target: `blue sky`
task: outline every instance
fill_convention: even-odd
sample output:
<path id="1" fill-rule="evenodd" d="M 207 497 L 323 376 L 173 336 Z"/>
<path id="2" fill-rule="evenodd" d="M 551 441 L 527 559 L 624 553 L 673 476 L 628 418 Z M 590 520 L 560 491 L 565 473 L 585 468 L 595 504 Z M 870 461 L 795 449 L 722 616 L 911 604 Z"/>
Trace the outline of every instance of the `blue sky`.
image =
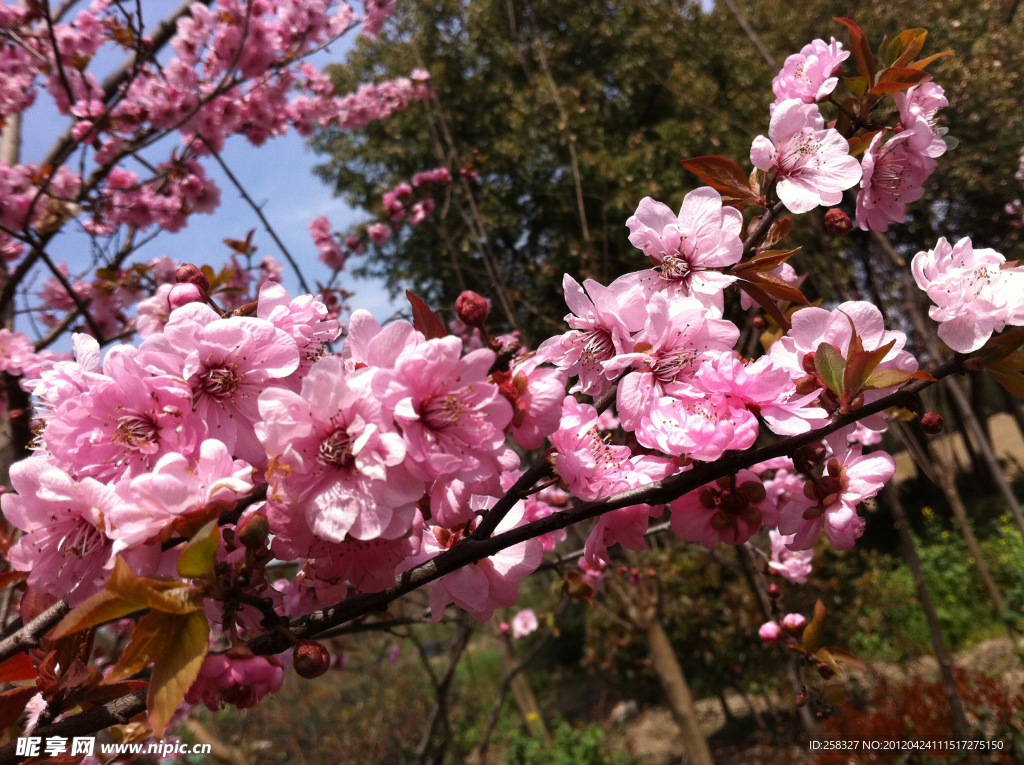
<path id="1" fill-rule="evenodd" d="M 311 218 L 326 214 L 338 231 L 361 219 L 360 213 L 333 196 L 331 188 L 314 176 L 311 169 L 323 159 L 307 147 L 304 139 L 291 129 L 285 136 L 269 140 L 261 147 L 252 147 L 241 135 L 229 139 L 221 156 L 257 204 L 265 204 L 262 211 L 297 261 L 310 284 L 328 279 L 330 271 L 317 260 L 317 252 L 307 229 Z M 166 254 L 183 262 L 208 263 L 216 267 L 230 254 L 222 239 L 243 238 L 249 229 L 256 228 L 257 257 L 269 254 L 284 262 L 284 258 L 257 218 L 213 159 L 204 159 L 204 167 L 221 189 L 221 205 L 213 215 L 193 215 L 185 229 L 175 235 L 165 232 L 137 252 L 134 260 L 143 261 Z M 39 161 L 69 122 L 56 111 L 48 94 L 41 88 L 35 105 L 24 114 L 21 161 Z M 381 281 L 355 279 L 343 275 L 343 287 L 357 293 L 350 305 L 368 309 L 382 321 L 395 311 Z M 66 259 L 73 272 L 87 264 L 88 239 L 69 224 L 48 249 L 54 260 Z M 356 37 L 351 34 L 326 50 L 309 59 L 318 67 L 341 60 Z M 155 23 L 179 5 L 180 0 L 146 0 L 147 27 Z M 108 44 L 97 57 L 92 68 L 99 80 L 122 59 Z M 149 161 L 165 160 L 173 147 L 181 142 L 177 133 L 144 152 Z M 284 284 L 293 295 L 301 292 L 292 270 L 286 264 Z M 161 59 L 171 55 L 168 45 Z M 140 169 L 129 162 L 128 169 Z M 29 331 L 22 321 L 18 327 Z"/>

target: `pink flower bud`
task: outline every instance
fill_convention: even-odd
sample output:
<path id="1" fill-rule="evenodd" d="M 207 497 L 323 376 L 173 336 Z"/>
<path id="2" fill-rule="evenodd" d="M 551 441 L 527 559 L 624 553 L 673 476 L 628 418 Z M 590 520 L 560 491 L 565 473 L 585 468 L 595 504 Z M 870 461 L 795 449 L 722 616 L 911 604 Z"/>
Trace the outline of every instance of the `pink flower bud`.
<path id="1" fill-rule="evenodd" d="M 944 422 L 942 416 L 932 410 L 924 414 L 921 418 L 921 425 L 924 432 L 930 435 L 934 435 L 938 434 L 943 430 Z"/>
<path id="2" fill-rule="evenodd" d="M 168 295 L 169 304 L 171 309 L 174 310 L 190 303 L 200 302 L 204 302 L 204 292 L 194 284 L 186 283 L 174 285 Z"/>
<path id="3" fill-rule="evenodd" d="M 785 616 L 782 621 L 782 628 L 787 632 L 797 637 L 802 634 L 807 624 L 807 620 L 802 614 L 794 613 L 790 613 Z"/>
<path id="4" fill-rule="evenodd" d="M 759 636 L 764 643 L 768 645 L 772 645 L 778 642 L 782 634 L 782 630 L 777 622 L 770 621 L 763 624 L 759 630 Z"/>
<path id="5" fill-rule="evenodd" d="M 853 223 L 847 214 L 838 208 L 832 208 L 826 213 L 824 218 L 826 227 L 833 236 L 842 237 L 847 235 L 853 230 Z"/>
<path id="6" fill-rule="evenodd" d="M 210 285 L 207 278 L 200 268 L 193 264 L 187 263 L 180 266 L 176 272 L 176 281 L 180 284 L 193 284 L 205 292 L 209 291 Z"/>
<path id="7" fill-rule="evenodd" d="M 326 648 L 320 643 L 314 640 L 299 640 L 296 644 L 294 650 L 293 663 L 296 673 L 301 677 L 308 679 L 313 679 L 323 674 L 330 668 L 331 658 Z"/>
<path id="8" fill-rule="evenodd" d="M 462 293 L 457 300 L 455 305 L 458 318 L 469 327 L 482 327 L 488 316 L 490 309 L 488 301 L 480 295 L 472 291 L 467 290 Z"/>

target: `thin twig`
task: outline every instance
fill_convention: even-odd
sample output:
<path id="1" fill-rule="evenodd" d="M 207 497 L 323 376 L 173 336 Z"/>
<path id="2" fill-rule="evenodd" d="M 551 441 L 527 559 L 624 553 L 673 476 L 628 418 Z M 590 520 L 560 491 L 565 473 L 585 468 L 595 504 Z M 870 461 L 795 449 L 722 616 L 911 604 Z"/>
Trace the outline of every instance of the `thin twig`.
<path id="1" fill-rule="evenodd" d="M 302 288 L 305 293 L 312 294 L 313 290 L 308 285 L 298 264 L 279 237 L 263 213 L 262 208 L 256 204 L 219 154 L 203 135 L 197 133 L 197 136 L 207 148 L 238 191 L 240 195 L 249 205 L 260 220 L 295 272 Z"/>

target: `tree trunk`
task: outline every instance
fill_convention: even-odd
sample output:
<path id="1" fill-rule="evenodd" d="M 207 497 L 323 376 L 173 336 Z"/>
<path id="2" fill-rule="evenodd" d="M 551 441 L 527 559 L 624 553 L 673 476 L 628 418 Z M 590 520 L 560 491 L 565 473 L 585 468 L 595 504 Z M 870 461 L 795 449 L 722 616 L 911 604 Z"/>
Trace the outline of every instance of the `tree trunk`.
<path id="1" fill-rule="evenodd" d="M 517 672 L 510 683 L 510 689 L 531 735 L 538 738 L 543 738 L 547 736 L 547 731 L 538 702 L 531 688 L 524 672 Z M 497 641 L 502 662 L 503 675 L 512 672 L 519 663 L 512 648 L 508 635 L 497 636 Z"/>
<path id="2" fill-rule="evenodd" d="M 895 519 L 904 553 L 911 570 L 918 598 L 927 620 L 931 639 L 953 718 L 954 731 L 958 739 L 965 741 L 973 739 L 962 700 L 952 672 L 952 661 L 945 645 L 938 617 L 928 589 L 910 530 L 909 523 L 898 497 L 898 493 L 894 484 L 890 482 L 883 491 Z M 981 765 L 981 759 L 977 753 L 968 749 L 968 758 L 971 765 Z"/>
<path id="3" fill-rule="evenodd" d="M 675 720 L 680 729 L 692 765 L 713 765 L 713 760 L 705 738 L 699 727 L 696 711 L 691 693 L 668 636 L 659 620 L 651 617 L 647 622 L 645 629 L 651 661 L 668 700 Z"/>

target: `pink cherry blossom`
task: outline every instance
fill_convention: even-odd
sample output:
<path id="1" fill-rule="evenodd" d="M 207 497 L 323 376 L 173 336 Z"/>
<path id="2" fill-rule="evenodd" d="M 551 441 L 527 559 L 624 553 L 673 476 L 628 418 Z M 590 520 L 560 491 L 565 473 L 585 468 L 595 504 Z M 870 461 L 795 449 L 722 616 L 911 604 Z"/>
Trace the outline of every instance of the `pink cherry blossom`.
<path id="1" fill-rule="evenodd" d="M 537 449 L 544 443 L 545 438 L 557 429 L 568 376 L 565 370 L 550 366 L 542 366 L 543 358 L 534 354 L 529 356 L 517 358 L 508 373 L 495 372 L 492 377 L 499 386 L 501 391 L 513 406 L 512 434 L 517 443 L 524 449 Z"/>
<path id="2" fill-rule="evenodd" d="M 741 470 L 734 476 L 721 478 L 681 497 L 670 504 L 672 529 L 676 535 L 685 540 L 699 543 L 709 549 L 719 540 L 729 544 L 743 544 L 765 524 L 772 525 L 778 523 L 778 512 L 760 479 L 749 470 Z"/>
<path id="3" fill-rule="evenodd" d="M 931 129 L 920 119 L 882 144 L 884 130 L 876 134 L 862 157 L 863 178 L 857 200 L 857 224 L 862 230 L 887 231 L 890 223 L 904 222 L 906 218 L 906 205 L 922 198 L 925 192 L 923 185 L 937 165 L 936 161 L 924 153 L 932 143 Z"/>
<path id="4" fill-rule="evenodd" d="M 433 582 L 430 596 L 431 620 L 436 623 L 442 619 L 447 605 L 453 602 L 470 613 L 476 621 L 488 621 L 496 609 L 514 606 L 519 599 L 519 581 L 537 569 L 543 560 L 543 549 L 537 539 L 531 539 L 505 549 L 494 555 L 445 575 Z M 406 559 L 399 567 L 398 574 L 430 559 L 458 543 L 463 536 L 462 530 L 453 532 L 441 527 L 424 526 L 418 553 Z M 498 525 L 494 534 L 500 534 L 523 523 L 522 507 L 512 509 Z"/>
<path id="5" fill-rule="evenodd" d="M 936 115 L 938 110 L 948 105 L 943 88 L 934 82 L 927 82 L 910 88 L 904 93 L 895 93 L 893 97 L 899 109 L 901 126 L 905 129 L 918 127 L 922 121 L 926 129 L 917 129 L 912 141 L 917 143 L 913 149 L 932 159 L 943 155 L 947 149 L 946 143 L 937 132 Z"/>
<path id="6" fill-rule="evenodd" d="M 319 298 L 312 295 L 304 295 L 291 299 L 284 287 L 277 283 L 269 281 L 262 285 L 259 291 L 256 315 L 287 333 L 294 339 L 299 352 L 300 363 L 296 373 L 301 378 L 325 352 L 326 345 L 337 339 L 341 331 L 338 321 L 330 315 L 327 307 Z"/>
<path id="7" fill-rule="evenodd" d="M 259 416 L 257 398 L 270 381 L 287 377 L 299 367 L 299 353 L 295 340 L 286 332 L 263 319 L 247 317 L 220 318 L 208 305 L 190 304 L 173 312 L 163 332 L 149 337 L 141 344 L 137 358 L 141 365 L 185 379 L 193 390 L 195 412 L 206 423 L 210 436 L 223 441 L 227 448 L 257 464 L 266 459 L 252 433 L 252 424 Z"/>
<path id="8" fill-rule="evenodd" d="M 571 330 L 562 335 L 546 339 L 538 348 L 538 356 L 567 371 L 570 377 L 578 376 L 578 380 L 571 390 L 596 396 L 607 390 L 612 383 L 605 375 L 603 363 L 631 348 L 631 333 L 641 330 L 647 319 L 647 310 L 643 293 L 639 286 L 634 286 L 621 294 L 592 280 L 586 280 L 582 287 L 566 273 L 563 279 L 563 289 L 567 304 L 571 311 L 565 318 Z"/>
<path id="9" fill-rule="evenodd" d="M 161 457 L 169 453 L 194 454 L 205 431 L 202 421 L 192 413 L 192 389 L 181 380 L 170 376 L 148 376 L 128 354 L 115 348 L 107 356 L 104 377 L 83 394 L 64 400 L 51 416 L 43 435 L 45 445 L 57 460 L 69 467 L 77 477 L 87 476 L 107 481 L 151 469 Z"/>
<path id="10" fill-rule="evenodd" d="M 498 460 L 509 450 L 505 443 L 504 430 L 512 420 L 512 407 L 495 384 L 486 381 L 495 353 L 486 349 L 474 351 L 460 358 L 462 342 L 456 337 L 449 336 L 423 342 L 405 349 L 396 360 L 394 369 L 377 371 L 373 380 L 373 392 L 394 415 L 395 422 L 401 427 L 407 450 L 409 471 L 417 478 L 449 480 L 455 478 L 469 482 L 482 480 L 497 472 Z"/>
<path id="11" fill-rule="evenodd" d="M 188 704 L 204 703 L 210 711 L 219 711 L 226 703 L 244 709 L 253 708 L 263 697 L 280 689 L 284 678 L 283 666 L 275 657 L 258 656 L 243 648 L 236 648 L 224 653 L 207 655 L 200 669 L 198 677 L 184 698 Z"/>
<path id="12" fill-rule="evenodd" d="M 386 369 L 392 369 L 400 354 L 405 350 L 423 342 L 424 338 L 422 334 L 415 330 L 411 323 L 404 321 L 394 321 L 383 327 L 366 309 L 358 309 L 350 315 L 348 332 L 342 352 L 342 357 L 348 370 L 352 371 L 361 366 L 367 366 Z"/>
<path id="13" fill-rule="evenodd" d="M 866 352 L 873 351 L 893 341 L 893 346 L 878 365 L 877 370 L 895 369 L 910 372 L 918 371 L 917 360 L 905 350 L 906 336 L 903 332 L 886 330 L 881 312 L 875 305 L 864 301 L 850 301 L 841 304 L 831 312 L 817 307 L 802 308 L 793 315 L 791 330 L 770 347 L 769 355 L 776 366 L 787 370 L 797 385 L 798 390 L 824 390 L 821 379 L 807 370 L 815 368 L 812 360 L 807 360 L 807 354 L 816 352 L 822 341 L 832 345 L 847 359 L 854 326 Z M 885 427 L 885 414 L 877 414 L 860 421 L 868 428 L 879 430 Z M 863 392 L 865 403 L 870 403 L 892 391 L 892 387 Z"/>
<path id="14" fill-rule="evenodd" d="M 773 107 L 789 99 L 798 99 L 807 104 L 823 101 L 833 92 L 838 83 L 838 76 L 842 64 L 850 55 L 849 51 L 844 51 L 841 43 L 832 38 L 829 44 L 818 38 L 803 47 L 799 53 L 788 56 L 782 69 L 772 81 L 772 89 L 777 97 Z"/>
<path id="15" fill-rule="evenodd" d="M 792 213 L 805 213 L 819 205 L 832 206 L 842 201 L 842 192 L 861 180 L 861 168 L 855 157 L 849 156 L 849 144 L 835 129 L 825 129 L 824 121 L 816 105 L 805 103 L 799 99 L 789 99 L 778 104 L 771 118 L 768 137 L 759 136 L 754 140 L 750 154 L 751 164 L 763 171 L 774 170 L 779 180 L 776 187 L 777 195 Z"/>
<path id="16" fill-rule="evenodd" d="M 743 223 L 742 214 L 734 208 L 723 207 L 720 194 L 713 188 L 703 187 L 686 194 L 677 217 L 667 206 L 648 197 L 641 201 L 635 214 L 625 222 L 630 231 L 629 241 L 651 260 L 654 269 L 632 275 L 648 294 L 657 290 L 667 290 L 670 296 L 693 296 L 710 306 L 723 309 L 722 291 L 735 279 L 716 270 L 737 263 L 742 253 L 741 231 Z"/>
<path id="17" fill-rule="evenodd" d="M 895 473 L 895 460 L 885 452 L 876 452 L 863 456 L 860 445 L 855 445 L 841 457 L 829 460 L 827 474 L 813 483 L 813 491 L 806 489 L 780 508 L 779 533 L 795 537 L 787 546 L 794 550 L 810 550 L 814 545 L 822 528 L 836 550 L 851 549 L 864 530 L 865 520 L 856 512 L 859 503 L 876 495 Z"/>
<path id="18" fill-rule="evenodd" d="M 346 375 L 341 358 L 328 355 L 314 364 L 303 381 L 300 394 L 281 387 L 264 390 L 259 399 L 260 422 L 256 423 L 256 433 L 272 461 L 268 475 L 274 500 L 290 503 L 292 512 L 304 515 L 308 526 L 318 538 L 339 543 L 351 536 L 356 539 L 395 538 L 407 532 L 411 524 L 416 502 L 424 493 L 423 482 L 412 477 L 403 465 L 407 446 L 370 390 L 372 371 L 367 369 Z"/>
<path id="19" fill-rule="evenodd" d="M 742 450 L 750 447 L 758 436 L 758 421 L 740 399 L 720 393 L 708 394 L 690 386 L 677 384 L 668 396 L 663 397 L 654 404 L 636 431 L 637 440 L 641 445 L 675 456 L 688 456 L 693 459 L 708 462 L 717 460 L 728 450 Z"/>
<path id="20" fill-rule="evenodd" d="M 516 614 L 511 623 L 511 633 L 513 639 L 519 639 L 527 636 L 537 630 L 539 626 L 539 622 L 536 613 L 531 609 L 523 609 Z"/>
<path id="21" fill-rule="evenodd" d="M 951 348 L 962 353 L 970 353 L 982 347 L 994 332 L 1002 331 L 1005 325 L 1024 325 L 1024 267 L 1005 268 L 1005 257 L 994 250 L 986 248 L 975 249 L 970 238 L 964 237 L 952 246 L 944 237 L 938 241 L 934 250 L 917 253 L 912 262 L 912 271 L 918 286 L 927 293 L 934 304 L 929 310 L 930 317 L 939 323 L 938 336 Z"/>
<path id="22" fill-rule="evenodd" d="M 106 514 L 109 535 L 114 541 L 114 554 L 145 542 L 160 533 L 171 523 L 186 513 L 208 507 L 211 503 L 236 501 L 253 491 L 253 471 L 250 465 L 240 460 L 234 460 L 224 444 L 214 439 L 207 439 L 201 444 L 198 456 L 191 459 L 181 454 L 169 453 L 160 458 L 151 471 L 121 481 L 117 486 L 117 492 L 128 504 L 121 505 Z"/>
<path id="23" fill-rule="evenodd" d="M 113 544 L 106 535 L 105 520 L 125 505 L 111 487 L 90 478 L 76 481 L 41 454 L 13 463 L 10 474 L 14 493 L 4 493 L 0 500 L 5 519 L 25 533 L 10 550 L 9 559 L 14 570 L 29 571 L 28 584 L 35 589 L 59 597 L 68 597 L 72 605 L 76 605 L 102 589 L 112 564 Z"/>
<path id="24" fill-rule="evenodd" d="M 622 370 L 630 370 L 619 382 L 616 403 L 619 419 L 626 430 L 637 430 L 643 417 L 665 393 L 667 387 L 693 374 L 701 362 L 717 352 L 726 352 L 734 346 L 739 336 L 737 327 L 729 321 L 705 317 L 706 308 L 696 299 L 676 297 L 671 299 L 663 293 L 655 293 L 648 304 L 649 316 L 644 328 L 633 339 L 635 343 L 631 353 L 621 353 L 603 364 L 606 376 L 614 379 Z"/>
<path id="25" fill-rule="evenodd" d="M 789 581 L 800 584 L 805 584 L 812 570 L 813 550 L 790 550 L 788 546 L 794 542 L 794 537 L 783 535 L 774 529 L 768 531 L 771 544 L 771 557 L 768 564 L 772 570 Z"/>
<path id="26" fill-rule="evenodd" d="M 828 416 L 826 411 L 813 406 L 819 395 L 815 392 L 800 397 L 787 369 L 776 366 L 770 357 L 765 356 L 746 364 L 739 355 L 733 352 L 720 354 L 712 360 L 701 365 L 692 382 L 694 387 L 708 394 L 723 393 L 743 401 L 748 410 L 761 416 L 773 432 L 784 435 L 793 435 L 811 430 L 812 423 L 823 425 Z"/>
<path id="27" fill-rule="evenodd" d="M 339 270 L 344 267 L 346 256 L 332 235 L 330 222 L 326 216 L 318 216 L 310 221 L 309 228 L 310 233 L 319 252 L 319 260 L 333 270 Z"/>
<path id="28" fill-rule="evenodd" d="M 21 332 L 13 332 L 7 329 L 0 329 L 0 370 L 15 376 L 22 374 L 24 367 L 30 363 L 35 355 L 35 351 L 31 340 Z"/>

